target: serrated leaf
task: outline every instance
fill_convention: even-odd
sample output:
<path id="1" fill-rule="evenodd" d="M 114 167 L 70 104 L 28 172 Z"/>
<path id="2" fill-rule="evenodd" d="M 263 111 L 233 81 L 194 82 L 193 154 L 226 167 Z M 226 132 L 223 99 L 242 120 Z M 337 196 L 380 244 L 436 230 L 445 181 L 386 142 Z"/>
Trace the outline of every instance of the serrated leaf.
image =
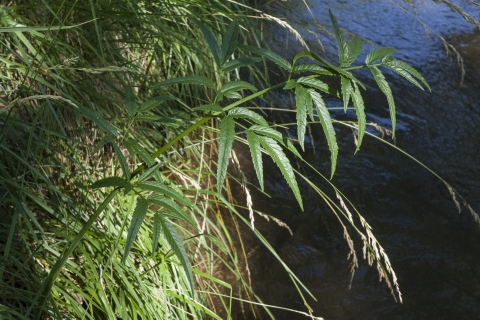
<path id="1" fill-rule="evenodd" d="M 333 177 L 336 168 L 336 164 L 338 153 L 338 148 L 335 131 L 332 122 L 330 115 L 322 98 L 320 94 L 309 88 L 309 92 L 313 102 L 317 108 L 317 115 L 319 118 L 323 128 L 331 154 L 331 172 L 332 170 L 331 177 Z"/>
<path id="2" fill-rule="evenodd" d="M 130 117 L 132 117 L 136 114 L 137 110 L 136 98 L 134 90 L 130 83 L 128 83 L 125 89 L 126 99 L 127 112 Z"/>
<path id="3" fill-rule="evenodd" d="M 410 74 L 414 77 L 421 81 L 429 90 L 431 93 L 431 89 L 427 82 L 419 72 L 411 66 L 405 62 L 400 60 L 392 60 L 383 64 L 392 70 L 421 89 L 424 90 L 420 84 L 414 79 L 410 75 Z"/>
<path id="4" fill-rule="evenodd" d="M 207 105 L 203 105 L 193 108 L 194 111 L 205 111 L 218 112 L 223 113 L 223 108 L 215 104 L 209 104 Z"/>
<path id="5" fill-rule="evenodd" d="M 258 124 L 268 127 L 268 123 L 262 116 L 255 112 L 251 110 L 244 107 L 238 107 L 231 109 L 228 113 L 228 115 L 234 118 L 239 118 L 248 119 Z"/>
<path id="6" fill-rule="evenodd" d="M 287 82 L 283 89 L 285 90 L 289 90 L 290 89 L 295 88 L 296 84 L 297 84 L 296 80 L 291 80 L 287 81 Z"/>
<path id="7" fill-rule="evenodd" d="M 234 20 L 230 24 L 223 38 L 221 52 L 222 50 L 222 64 L 233 54 L 236 48 L 239 32 L 239 27 L 238 22 Z"/>
<path id="8" fill-rule="evenodd" d="M 257 177 L 262 191 L 264 190 L 263 169 L 263 164 L 261 148 L 260 141 L 257 135 L 250 130 L 246 130 L 246 134 L 250 149 L 252 160 Z"/>
<path id="9" fill-rule="evenodd" d="M 360 90 L 357 85 L 353 82 L 353 87 L 351 91 L 353 103 L 357 118 L 358 124 L 358 141 L 357 145 L 356 152 L 358 151 L 362 143 L 363 137 L 365 132 L 366 124 L 366 117 L 364 103 Z"/>
<path id="10" fill-rule="evenodd" d="M 302 64 L 294 66 L 292 73 L 296 73 L 311 72 L 322 75 L 332 75 L 334 74 L 330 71 L 318 65 L 314 64 Z"/>
<path id="11" fill-rule="evenodd" d="M 232 81 L 232 82 L 225 83 L 220 91 L 220 92 L 225 93 L 232 91 L 233 91 L 246 90 L 244 89 L 250 90 L 253 92 L 255 92 L 259 90 L 253 85 L 247 82 L 243 81 Z"/>
<path id="12" fill-rule="evenodd" d="M 192 293 L 194 289 L 193 275 L 192 274 L 191 265 L 185 250 L 182 240 L 178 234 L 176 229 L 173 224 L 161 215 L 160 216 L 160 222 L 166 239 L 175 254 L 179 260 L 187 276 L 189 283 Z"/>
<path id="13" fill-rule="evenodd" d="M 217 192 L 220 193 L 222 192 L 222 188 L 225 178 L 233 142 L 235 134 L 235 122 L 233 118 L 229 116 L 225 116 L 221 121 L 220 128 L 220 132 L 219 151 L 217 169 Z"/>
<path id="14" fill-rule="evenodd" d="M 185 221 L 194 227 L 197 228 L 195 221 L 180 208 L 175 202 L 168 198 L 164 196 L 162 196 L 155 194 L 153 194 L 148 197 L 148 201 L 164 208 L 164 209 L 168 210 L 172 217 L 176 219 L 182 220 Z"/>
<path id="15" fill-rule="evenodd" d="M 118 145 L 114 142 L 112 142 L 112 145 L 114 149 L 116 155 L 118 159 L 123 173 L 126 179 L 126 180 L 130 180 L 130 172 L 128 164 L 123 154 Z"/>
<path id="16" fill-rule="evenodd" d="M 387 56 L 393 53 L 397 52 L 399 51 L 393 48 L 385 47 L 374 50 L 368 54 L 365 60 L 365 64 L 369 65 L 372 63 L 382 59 Z"/>
<path id="17" fill-rule="evenodd" d="M 97 181 L 91 185 L 90 184 L 90 188 L 95 189 L 105 187 L 122 187 L 126 186 L 127 182 L 128 181 L 124 179 L 119 177 L 109 177 Z"/>
<path id="18" fill-rule="evenodd" d="M 222 52 L 212 32 L 204 25 L 201 22 L 197 21 L 197 23 L 200 28 L 200 29 L 209 48 L 210 53 L 211 53 L 213 58 L 216 65 L 220 66 L 221 64 L 221 60 Z"/>
<path id="19" fill-rule="evenodd" d="M 230 91 L 222 94 L 231 99 L 241 99 L 242 97 L 238 92 L 234 92 Z"/>
<path id="20" fill-rule="evenodd" d="M 142 181 L 147 179 L 149 178 L 156 173 L 162 164 L 163 163 L 161 163 L 157 163 L 156 165 L 150 168 L 143 173 L 139 176 L 138 181 Z"/>
<path id="21" fill-rule="evenodd" d="M 387 97 L 390 113 L 392 124 L 392 138 L 394 138 L 396 125 L 396 116 L 395 105 L 393 95 L 391 90 L 390 87 L 385 79 L 385 78 L 381 71 L 376 67 L 369 67 L 370 70 L 376 82 L 380 89 L 385 95 Z"/>
<path id="22" fill-rule="evenodd" d="M 223 65 L 222 69 L 224 72 L 228 72 L 238 68 L 250 65 L 260 61 L 261 61 L 265 60 L 263 58 L 255 57 L 241 57 L 227 62 Z"/>
<path id="23" fill-rule="evenodd" d="M 348 105 L 352 91 L 352 83 L 350 80 L 343 76 L 341 76 L 341 83 L 342 95 L 344 106 L 344 112 L 346 112 L 348 107 Z"/>
<path id="24" fill-rule="evenodd" d="M 149 167 L 155 164 L 155 160 L 151 157 L 150 153 L 145 150 L 145 148 L 136 141 L 132 139 L 130 139 L 126 141 L 125 140 L 124 145 L 127 149 L 132 157 L 136 154 L 140 157 L 145 164 Z"/>
<path id="25" fill-rule="evenodd" d="M 301 78 L 297 79 L 297 83 L 307 86 L 326 92 L 328 92 L 329 88 L 329 87 L 326 83 L 311 76 L 307 76 L 309 77 L 299 77 Z"/>
<path id="26" fill-rule="evenodd" d="M 152 89 L 156 89 L 160 87 L 165 86 L 177 84 L 190 84 L 203 85 L 210 88 L 215 89 L 215 85 L 209 78 L 202 76 L 187 76 L 185 77 L 181 77 L 168 79 L 164 81 L 155 84 L 150 88 Z"/>
<path id="27" fill-rule="evenodd" d="M 354 36 L 348 44 L 347 46 L 347 50 L 346 57 L 344 63 L 340 66 L 344 67 L 347 67 L 351 65 L 357 58 L 359 54 L 360 54 L 363 47 L 363 41 L 358 36 L 354 35 Z"/>
<path id="28" fill-rule="evenodd" d="M 157 249 L 159 240 L 160 239 L 161 229 L 161 218 L 158 212 L 154 214 L 153 222 L 152 241 L 152 255 L 153 257 Z"/>
<path id="29" fill-rule="evenodd" d="M 343 66 L 346 60 L 348 52 L 347 44 L 342 32 L 339 27 L 337 22 L 331 11 L 332 10 L 329 10 L 329 14 L 336 41 L 338 46 L 338 53 L 340 64 L 341 65 Z"/>
<path id="30" fill-rule="evenodd" d="M 248 128 L 258 134 L 261 134 L 268 137 L 275 139 L 288 149 L 295 155 L 301 159 L 302 159 L 302 157 L 297 150 L 291 141 L 281 133 L 278 131 L 272 128 L 259 125 L 254 125 Z"/>
<path id="31" fill-rule="evenodd" d="M 143 103 L 142 104 L 139 108 L 139 109 L 141 112 L 145 112 L 153 108 L 154 108 L 164 102 L 164 100 L 157 100 L 153 99 L 155 100 L 150 100 Z"/>
<path id="32" fill-rule="evenodd" d="M 173 199 L 187 206 L 191 206 L 192 204 L 188 198 L 184 195 L 178 192 L 164 184 L 157 181 L 145 181 L 147 182 L 138 183 L 137 186 L 139 188 L 146 191 L 152 191 L 157 192 L 172 198 Z"/>
<path id="33" fill-rule="evenodd" d="M 289 160 L 284 153 L 281 146 L 277 142 L 277 141 L 269 137 L 261 136 L 257 136 L 261 144 L 267 153 L 272 159 L 279 168 L 281 172 L 288 184 L 292 190 L 303 212 L 303 204 L 301 196 L 294 173 L 291 165 Z"/>
<path id="34" fill-rule="evenodd" d="M 108 135 L 103 138 L 102 138 L 98 144 L 92 152 L 95 154 L 106 144 L 115 141 L 115 136 L 111 135 Z"/>
<path id="35" fill-rule="evenodd" d="M 295 90 L 296 104 L 297 131 L 298 133 L 298 141 L 303 151 L 304 150 L 304 146 L 305 134 L 307 122 L 306 120 L 307 116 L 307 101 L 309 94 L 307 90 L 301 85 L 297 85 Z"/>
<path id="36" fill-rule="evenodd" d="M 127 233 L 127 236 L 123 258 L 123 263 L 125 263 L 134 241 L 135 241 L 136 237 L 146 215 L 148 207 L 148 201 L 142 198 L 138 201 L 133 214 L 132 220 Z"/>
<path id="37" fill-rule="evenodd" d="M 99 112 L 95 112 L 85 107 L 79 105 L 79 109 L 83 116 L 84 116 L 90 120 L 94 123 L 101 129 L 106 132 L 118 137 L 118 132 L 116 128 L 111 124 L 103 118 Z"/>
<path id="38" fill-rule="evenodd" d="M 280 67 L 288 71 L 290 71 L 292 67 L 290 63 L 279 55 L 269 50 L 261 48 L 250 46 L 243 45 L 239 45 L 238 47 L 246 51 L 260 55 L 268 59 L 273 62 Z"/>

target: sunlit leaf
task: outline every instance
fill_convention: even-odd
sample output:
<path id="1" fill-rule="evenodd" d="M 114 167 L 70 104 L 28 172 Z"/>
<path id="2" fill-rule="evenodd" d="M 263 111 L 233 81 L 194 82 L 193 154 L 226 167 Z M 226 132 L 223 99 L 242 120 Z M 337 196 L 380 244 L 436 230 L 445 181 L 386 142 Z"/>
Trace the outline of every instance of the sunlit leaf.
<path id="1" fill-rule="evenodd" d="M 308 91 L 301 85 L 297 85 L 295 90 L 296 104 L 297 131 L 298 133 L 298 141 L 303 151 L 304 149 L 304 144 L 305 136 L 307 121 L 306 122 L 307 114 L 307 101 L 309 97 Z"/>
<path id="2" fill-rule="evenodd" d="M 407 80 L 421 89 L 424 90 L 423 88 L 412 76 L 420 80 L 431 92 L 431 89 L 427 82 L 421 74 L 415 69 L 411 66 L 405 62 L 400 60 L 391 60 L 382 64 L 392 70 Z"/>
<path id="3" fill-rule="evenodd" d="M 261 125 L 266 126 L 268 127 L 268 123 L 262 116 L 255 112 L 247 108 L 243 107 L 238 107 L 231 109 L 228 113 L 228 115 L 234 118 L 237 118 L 248 119 Z"/>
<path id="4" fill-rule="evenodd" d="M 329 86 L 324 82 L 312 76 L 308 76 L 310 77 L 299 77 L 301 78 L 297 79 L 297 83 L 317 89 L 322 91 L 327 92 L 329 91 Z"/>
<path id="5" fill-rule="evenodd" d="M 237 21 L 233 20 L 230 24 L 223 38 L 222 42 L 221 53 L 222 51 L 221 63 L 223 64 L 234 52 L 236 48 L 239 32 L 239 25 Z"/>
<path id="6" fill-rule="evenodd" d="M 301 156 L 291 141 L 286 137 L 278 131 L 272 128 L 259 125 L 254 125 L 250 127 L 250 129 L 258 134 L 261 134 L 267 136 L 276 140 L 281 143 L 281 144 L 287 148 L 298 157 L 301 159 L 302 158 Z"/>
<path id="7" fill-rule="evenodd" d="M 155 84 L 150 88 L 152 89 L 156 89 L 163 86 L 178 84 L 190 84 L 203 85 L 210 88 L 215 89 L 215 84 L 209 78 L 202 76 L 187 76 L 185 77 L 181 77 L 169 79 Z"/>
<path id="8" fill-rule="evenodd" d="M 131 223 L 127 233 L 127 237 L 125 247 L 123 258 L 123 263 L 125 263 L 130 251 L 134 241 L 135 241 L 136 237 L 147 212 L 148 206 L 148 201 L 142 198 L 137 202 L 133 215 Z"/>
<path id="9" fill-rule="evenodd" d="M 369 65 L 372 63 L 382 59 L 387 56 L 393 53 L 398 52 L 398 50 L 392 48 L 386 47 L 382 48 L 380 48 L 372 51 L 367 55 L 365 60 L 365 64 Z"/>
<path id="10" fill-rule="evenodd" d="M 297 84 L 296 80 L 288 80 L 283 89 L 285 90 L 289 90 L 290 89 L 295 88 L 296 84 Z"/>
<path id="11" fill-rule="evenodd" d="M 269 50 L 257 47 L 243 45 L 239 45 L 238 47 L 245 51 L 246 51 L 260 55 L 268 59 L 273 62 L 280 67 L 288 71 L 292 70 L 291 69 L 291 63 L 286 60 L 279 55 Z"/>
<path id="12" fill-rule="evenodd" d="M 142 104 L 139 108 L 139 109 L 141 112 L 145 112 L 153 108 L 154 108 L 162 103 L 167 99 L 163 100 L 159 100 L 153 99 L 154 100 L 150 100 L 143 103 Z M 165 97 L 169 100 L 171 100 L 173 98 L 167 97 Z"/>
<path id="13" fill-rule="evenodd" d="M 392 124 L 392 138 L 394 137 L 396 125 L 396 116 L 395 105 L 393 95 L 391 90 L 390 87 L 385 79 L 385 78 L 381 71 L 376 67 L 369 67 L 370 70 L 376 82 L 380 89 L 385 95 L 387 97 L 390 113 Z"/>
<path id="14" fill-rule="evenodd" d="M 221 194 L 223 184 L 226 174 L 231 151 L 235 133 L 235 123 L 233 118 L 229 116 L 225 116 L 221 121 L 220 128 L 220 132 L 219 151 L 217 169 L 217 191 Z"/>
<path id="15" fill-rule="evenodd" d="M 157 181 L 145 181 L 147 182 L 138 183 L 137 186 L 139 188 L 146 191 L 153 191 L 167 196 L 187 206 L 191 206 L 192 204 L 188 198 L 183 194 L 180 193 L 176 191 L 172 188 L 164 184 Z"/>
<path id="16" fill-rule="evenodd" d="M 263 169 L 263 165 L 261 148 L 260 141 L 257 135 L 250 130 L 246 130 L 246 134 L 250 149 L 252 160 L 258 180 L 262 191 L 264 190 Z"/>
<path id="17" fill-rule="evenodd" d="M 321 75 L 332 75 L 334 74 L 330 71 L 318 65 L 314 64 L 301 64 L 299 65 L 295 65 L 292 72 L 297 73 L 312 72 Z"/>
<path id="18" fill-rule="evenodd" d="M 358 141 L 356 151 L 358 151 L 362 143 L 364 134 L 365 133 L 366 123 L 366 117 L 364 103 L 360 90 L 357 85 L 353 82 L 353 87 L 351 91 L 352 99 L 357 118 L 358 124 Z"/>

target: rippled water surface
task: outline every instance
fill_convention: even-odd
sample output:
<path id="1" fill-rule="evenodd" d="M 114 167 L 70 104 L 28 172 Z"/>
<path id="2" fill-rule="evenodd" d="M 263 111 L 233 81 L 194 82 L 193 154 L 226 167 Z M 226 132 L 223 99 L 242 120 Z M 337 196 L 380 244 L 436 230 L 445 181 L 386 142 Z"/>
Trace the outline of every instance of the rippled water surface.
<path id="1" fill-rule="evenodd" d="M 459 214 L 447 189 L 436 177 L 404 155 L 373 138 L 366 138 L 356 156 L 351 129 L 337 125 L 340 150 L 337 171 L 332 181 L 357 207 L 373 228 L 374 233 L 389 255 L 403 294 L 403 304 L 396 303 L 384 282 L 379 282 L 376 267 L 370 267 L 361 256 L 361 239 L 354 237 L 360 261 L 350 288 L 348 245 L 342 236 L 343 229 L 327 205 L 304 186 L 305 213 L 300 211 L 277 169 L 271 164 L 267 191 L 273 196 L 272 200 L 257 199 L 254 206 L 286 221 L 295 233 L 293 237 L 284 229 L 269 224 L 259 225 L 286 262 L 318 299 L 307 301 L 316 315 L 331 319 L 480 319 L 480 232 L 466 209 Z M 478 213 L 480 206 L 480 33 L 444 5 L 426 1 L 418 6 L 418 17 L 404 2 L 397 2 L 410 13 L 403 12 L 391 1 L 309 1 L 311 13 L 300 0 L 292 1 L 271 1 L 264 10 L 288 17 L 300 31 L 313 51 L 321 52 L 318 36 L 330 61 L 336 61 L 336 46 L 334 41 L 321 33 L 311 33 L 317 22 L 329 26 L 328 9 L 332 10 L 342 28 L 369 40 L 376 46 L 389 46 L 400 50 L 396 57 L 407 61 L 423 74 L 432 88 L 432 93 L 425 93 L 395 76 L 386 74 L 392 87 L 398 110 L 396 145 L 426 164 L 459 191 Z M 294 287 L 280 265 L 263 249 L 251 248 L 251 267 L 259 295 L 266 303 L 280 305 L 300 310 L 306 310 Z M 377 90 L 368 74 L 359 72 L 358 77 L 368 85 L 364 94 L 367 110 L 367 121 L 390 127 L 388 108 L 384 96 Z M 312 126 L 314 149 L 310 146 L 305 158 L 328 177 L 330 173 L 329 153 L 320 126 Z M 270 44 L 275 50 L 289 57 L 302 48 L 285 30 L 272 29 Z M 461 72 L 455 61 L 446 56 L 444 46 L 438 36 L 444 37 L 463 57 L 466 73 L 463 85 L 459 86 Z M 456 2 L 476 19 L 480 18 L 480 9 L 466 1 Z M 306 168 L 304 173 L 325 190 L 329 190 L 324 181 Z M 278 311 L 274 314 L 280 319 L 306 319 L 291 313 Z M 331 111 L 337 119 L 352 119 L 353 114 Z M 426 39 L 424 29 L 417 18 L 429 25 L 430 40 Z M 295 121 L 285 114 L 282 121 Z M 365 45 L 363 55 L 372 48 Z M 329 106 L 336 106 L 339 102 L 331 101 Z M 369 131 L 381 136 L 373 127 Z M 282 96 L 278 104 L 286 104 Z"/>

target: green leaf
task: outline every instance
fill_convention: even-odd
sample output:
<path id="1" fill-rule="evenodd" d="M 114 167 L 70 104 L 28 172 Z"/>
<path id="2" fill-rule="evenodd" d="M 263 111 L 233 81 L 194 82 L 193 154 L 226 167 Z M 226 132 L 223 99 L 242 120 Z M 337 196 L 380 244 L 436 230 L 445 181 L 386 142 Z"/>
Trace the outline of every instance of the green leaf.
<path id="1" fill-rule="evenodd" d="M 369 67 L 370 70 L 376 82 L 380 89 L 385 95 L 387 97 L 390 113 L 392 124 L 392 138 L 394 138 L 395 131 L 396 125 L 396 116 L 394 99 L 390 87 L 385 79 L 385 78 L 381 71 L 376 67 Z"/>
<path id="2" fill-rule="evenodd" d="M 239 33 L 239 26 L 238 22 L 234 20 L 230 24 L 223 38 L 222 47 L 221 49 L 222 53 L 222 64 L 233 54 L 235 50 L 237 45 L 237 41 Z"/>
<path id="3" fill-rule="evenodd" d="M 268 59 L 273 62 L 280 67 L 288 71 L 290 71 L 292 68 L 291 64 L 286 60 L 279 55 L 269 50 L 261 48 L 250 46 L 243 45 L 239 45 L 238 47 L 246 51 L 260 55 Z"/>
<path id="4" fill-rule="evenodd" d="M 295 88 L 296 84 L 297 86 L 297 81 L 295 80 L 288 80 L 286 84 L 283 89 L 285 90 L 289 90 L 290 89 Z"/>
<path id="5" fill-rule="evenodd" d="M 359 54 L 360 54 L 363 47 L 363 42 L 356 34 L 348 44 L 347 47 L 347 54 L 344 62 L 341 66 L 343 67 L 347 67 L 351 65 L 357 58 Z"/>
<path id="6" fill-rule="evenodd" d="M 168 210 L 172 217 L 176 219 L 182 220 L 185 221 L 194 227 L 197 228 L 195 221 L 180 208 L 175 202 L 170 199 L 166 197 L 155 194 L 153 194 L 148 197 L 148 201 L 164 208 Z"/>
<path id="7" fill-rule="evenodd" d="M 294 173 L 291 165 L 289 160 L 284 153 L 281 146 L 274 139 L 267 137 L 261 136 L 257 136 L 262 146 L 279 168 L 281 172 L 288 184 L 292 190 L 303 212 L 303 204 L 301 196 Z"/>
<path id="8" fill-rule="evenodd" d="M 416 78 L 422 82 L 429 90 L 431 93 L 431 89 L 427 82 L 419 72 L 415 69 L 405 62 L 400 60 L 392 60 L 384 63 L 384 66 L 392 70 L 407 80 L 421 89 L 424 90 L 423 88 L 412 76 Z"/>
<path id="9" fill-rule="evenodd" d="M 100 113 L 101 112 L 95 112 L 85 107 L 81 106 L 79 106 L 79 110 L 83 115 L 94 123 L 101 129 L 106 132 L 118 137 L 118 132 L 116 128 L 102 117 Z"/>
<path id="10" fill-rule="evenodd" d="M 350 80 L 343 76 L 341 76 L 341 82 L 342 96 L 344 104 L 344 112 L 346 112 L 348 107 L 348 105 L 352 91 L 352 83 Z"/>
<path id="11" fill-rule="evenodd" d="M 292 71 L 294 73 L 298 73 L 311 72 L 322 75 L 332 75 L 334 74 L 330 71 L 318 65 L 314 64 L 302 64 L 294 66 L 294 67 Z"/>
<path id="12" fill-rule="evenodd" d="M 329 86 L 324 82 L 315 78 L 315 76 L 310 76 L 306 77 L 299 77 L 301 78 L 297 79 L 297 83 L 305 85 L 322 91 L 327 92 L 328 92 L 329 88 Z"/>
<path id="13" fill-rule="evenodd" d="M 128 164 L 123 154 L 123 153 L 119 147 L 116 143 L 112 142 L 112 145 L 114 149 L 116 155 L 118 159 L 124 175 L 127 181 L 130 180 L 130 172 Z"/>
<path id="14" fill-rule="evenodd" d="M 194 111 L 205 111 L 218 112 L 223 113 L 223 108 L 215 104 L 209 104 L 207 105 L 203 105 L 193 108 Z"/>
<path id="15" fill-rule="evenodd" d="M 268 127 L 268 123 L 262 116 L 255 112 L 251 110 L 244 107 L 238 107 L 231 109 L 228 113 L 228 115 L 234 118 L 237 118 L 248 119 L 258 124 Z"/>
<path id="16" fill-rule="evenodd" d="M 222 69 L 224 72 L 228 72 L 244 66 L 247 66 L 255 63 L 264 60 L 263 58 L 255 57 L 241 57 L 227 62 L 223 65 Z"/>
<path id="17" fill-rule="evenodd" d="M 310 97 L 308 92 L 302 85 L 297 85 L 295 90 L 296 104 L 296 110 L 298 141 L 303 151 L 304 149 L 304 144 L 306 127 L 307 121 L 306 123 L 307 113 L 307 101 Z M 311 99 L 310 102 L 311 105 Z"/>
<path id="18" fill-rule="evenodd" d="M 221 60 L 222 52 L 212 32 L 204 25 L 199 21 L 197 21 L 197 23 L 202 33 L 212 55 L 215 63 L 218 66 L 222 65 L 221 64 Z"/>
<path id="19" fill-rule="evenodd" d="M 152 241 L 152 255 L 153 257 L 157 249 L 159 240 L 160 239 L 161 229 L 161 217 L 159 213 L 158 212 L 154 214 L 153 222 Z"/>
<path id="20" fill-rule="evenodd" d="M 143 190 L 148 191 L 152 191 L 157 192 L 170 197 L 175 200 L 187 206 L 192 206 L 192 204 L 188 198 L 185 195 L 178 192 L 164 184 L 160 182 L 156 181 L 145 181 L 147 182 L 139 183 L 138 182 L 137 187 Z"/>
<path id="21" fill-rule="evenodd" d="M 254 125 L 249 128 L 249 129 L 255 132 L 255 133 L 264 135 L 274 139 L 281 143 L 281 144 L 287 148 L 298 157 L 302 160 L 302 156 L 300 155 L 295 147 L 292 142 L 278 131 L 272 128 L 259 125 Z"/>
<path id="22" fill-rule="evenodd" d="M 142 198 L 138 201 L 134 211 L 131 223 L 127 233 L 127 236 L 123 258 L 123 263 L 125 263 L 130 251 L 134 241 L 135 241 L 136 237 L 146 215 L 148 207 L 148 201 Z"/>
<path id="23" fill-rule="evenodd" d="M 126 93 L 126 100 L 127 112 L 130 117 L 133 117 L 136 113 L 137 106 L 135 93 L 133 88 L 129 82 L 125 89 L 126 90 L 125 95 Z"/>
<path id="24" fill-rule="evenodd" d="M 181 77 L 169 79 L 155 84 L 150 88 L 152 89 L 156 89 L 163 86 L 178 84 L 192 84 L 203 85 L 210 88 L 215 89 L 215 85 L 209 78 L 202 76 L 187 76 L 185 77 Z"/>
<path id="25" fill-rule="evenodd" d="M 375 50 L 371 52 L 367 55 L 365 60 L 365 64 L 369 65 L 372 63 L 382 59 L 387 56 L 393 53 L 398 52 L 398 50 L 392 48 L 386 47 L 382 48 L 380 48 Z"/>
<path id="26" fill-rule="evenodd" d="M 336 41 L 338 46 L 338 53 L 340 64 L 340 65 L 344 66 L 346 59 L 347 61 L 348 49 L 347 44 L 342 32 L 339 27 L 337 22 L 331 11 L 332 10 L 329 10 L 329 14 Z"/>
<path id="27" fill-rule="evenodd" d="M 330 115 L 322 98 L 320 94 L 311 89 L 308 89 L 313 102 L 317 108 L 318 112 L 317 113 L 323 128 L 331 154 L 331 159 L 332 163 L 331 168 L 331 177 L 333 177 L 336 168 L 336 164 L 338 153 L 338 146 L 336 140 L 336 136 L 335 132 Z"/>
<path id="28" fill-rule="evenodd" d="M 166 219 L 160 214 L 160 223 L 162 227 L 165 237 L 167 241 L 183 267 L 188 279 L 191 291 L 193 292 L 194 288 L 193 276 L 190 262 L 187 255 L 181 239 L 172 223 Z"/>
<path id="29" fill-rule="evenodd" d="M 259 138 L 256 134 L 249 130 L 246 130 L 246 134 L 250 149 L 252 160 L 258 180 L 262 191 L 264 190 L 263 169 L 263 165 L 261 147 Z"/>
<path id="30" fill-rule="evenodd" d="M 115 136 L 111 135 L 108 135 L 101 139 L 101 140 L 92 152 L 94 154 L 96 154 L 104 145 L 108 143 L 113 143 L 111 142 L 115 141 Z"/>
<path id="31" fill-rule="evenodd" d="M 366 125 L 366 117 L 364 103 L 360 90 L 357 85 L 353 82 L 354 89 L 353 87 L 351 91 L 353 104 L 356 114 L 358 121 L 358 141 L 357 145 L 356 152 L 358 151 L 361 145 L 365 131 Z"/>
<path id="32" fill-rule="evenodd" d="M 138 181 L 142 181 L 147 179 L 149 178 L 157 172 L 162 165 L 162 163 L 157 163 L 157 164 L 147 170 L 139 176 Z"/>
<path id="33" fill-rule="evenodd" d="M 141 112 L 145 112 L 153 108 L 154 108 L 162 103 L 167 99 L 163 100 L 158 100 L 154 99 L 144 102 L 139 108 L 139 109 Z M 168 100 L 170 100 L 173 98 L 168 97 L 167 96 Z"/>
<path id="34" fill-rule="evenodd" d="M 247 82 L 243 81 L 232 81 L 232 82 L 225 83 L 220 91 L 220 92 L 225 93 L 233 91 L 245 90 L 246 89 L 250 90 L 253 92 L 255 92 L 259 90 L 253 85 Z"/>
<path id="35" fill-rule="evenodd" d="M 235 134 L 235 122 L 233 118 L 229 116 L 225 116 L 221 121 L 220 130 L 219 155 L 217 167 L 217 192 L 220 193 L 222 192 L 222 188 L 225 178 L 233 142 Z"/>
<path id="36" fill-rule="evenodd" d="M 97 181 L 91 185 L 90 184 L 90 188 L 95 189 L 105 187 L 122 187 L 126 186 L 127 182 L 125 179 L 118 177 L 109 177 Z"/>
<path id="37" fill-rule="evenodd" d="M 225 95 L 225 96 L 231 99 L 240 99 L 243 97 L 237 92 L 230 91 L 223 94 Z"/>
<path id="38" fill-rule="evenodd" d="M 155 161 L 151 156 L 149 152 L 145 150 L 145 149 L 141 144 L 136 141 L 132 139 L 130 139 L 124 142 L 125 147 L 129 150 L 129 151 L 132 156 L 135 155 L 130 151 L 135 151 L 133 152 L 139 155 L 139 156 L 145 164 L 149 167 L 155 164 Z"/>

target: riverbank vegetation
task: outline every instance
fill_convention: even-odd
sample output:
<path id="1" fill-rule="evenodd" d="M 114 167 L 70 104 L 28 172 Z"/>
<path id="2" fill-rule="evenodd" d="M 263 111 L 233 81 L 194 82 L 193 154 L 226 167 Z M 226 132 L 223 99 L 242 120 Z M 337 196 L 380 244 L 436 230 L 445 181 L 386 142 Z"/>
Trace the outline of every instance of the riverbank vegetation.
<path id="1" fill-rule="evenodd" d="M 275 256 L 274 250 L 254 227 L 255 214 L 249 188 L 264 188 L 262 153 L 272 157 L 302 208 L 302 202 L 293 167 L 285 152 L 291 152 L 302 161 L 297 145 L 303 149 L 307 122 L 321 122 L 331 154 L 331 176 L 335 170 L 337 151 L 333 121 L 321 95 L 331 95 L 343 100 L 345 109 L 353 106 L 358 122 L 345 124 L 355 127 L 360 147 L 366 126 L 361 83 L 351 72 L 360 68 L 368 68 L 388 101 L 394 133 L 395 123 L 394 99 L 380 68 L 388 68 L 421 89 L 430 88 L 422 76 L 407 64 L 392 57 L 396 50 L 387 47 L 373 50 L 364 62 L 352 67 L 364 44 L 358 37 L 345 38 L 332 15 L 332 27 L 339 46 L 339 63 L 334 64 L 309 51 L 300 52 L 291 62 L 264 48 L 256 18 L 277 20 L 240 2 L 178 0 L 165 2 L 102 1 L 74 2 L 45 1 L 41 3 L 14 1 L 0 8 L 1 121 L 0 146 L 0 208 L 1 212 L 0 315 L 5 318 L 154 319 L 231 318 L 234 301 L 254 302 L 237 305 L 240 312 L 258 314 L 260 308 L 268 309 L 254 293 L 249 276 L 247 249 L 243 245 L 239 224 L 247 225 Z M 312 185 L 343 222 L 350 225 L 363 241 L 366 255 L 389 284 L 393 295 L 402 298 L 387 256 L 358 211 L 333 186 L 338 202 Z M 260 98 L 277 89 L 291 90 L 297 96 L 297 139 L 289 139 L 258 110 Z M 248 184 L 232 148 L 234 140 L 248 144 L 258 183 Z M 285 74 L 285 81 L 270 87 L 266 67 L 273 63 Z M 233 183 L 240 186 L 247 200 L 243 208 L 231 193 Z M 303 295 L 309 291 L 284 264 L 307 307 Z M 350 235 L 346 232 L 354 268 L 357 260 Z M 319 78 L 337 78 L 338 86 L 330 86 Z M 237 172 L 232 175 L 228 171 L 230 162 Z"/>

